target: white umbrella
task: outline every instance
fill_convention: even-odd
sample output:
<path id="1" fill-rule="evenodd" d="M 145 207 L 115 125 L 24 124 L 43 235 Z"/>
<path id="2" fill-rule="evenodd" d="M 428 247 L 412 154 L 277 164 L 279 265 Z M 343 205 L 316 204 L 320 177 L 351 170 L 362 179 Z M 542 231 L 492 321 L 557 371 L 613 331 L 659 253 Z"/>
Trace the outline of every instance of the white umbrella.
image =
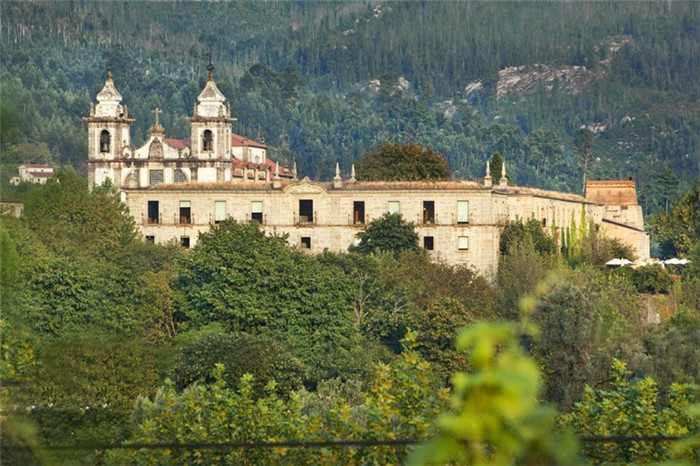
<path id="1" fill-rule="evenodd" d="M 634 265 L 634 262 L 629 260 L 625 258 L 622 258 L 621 261 L 621 265 L 623 266 L 630 265 Z"/>
<path id="2" fill-rule="evenodd" d="M 607 262 L 606 261 L 606 265 L 611 266 L 619 266 L 623 265 L 622 262 L 622 260 L 617 258 L 615 258 L 611 260 Z"/>
<path id="3" fill-rule="evenodd" d="M 680 259 L 680 265 L 685 265 L 693 261 L 690 260 L 688 259 L 683 258 L 685 259 Z"/>
<path id="4" fill-rule="evenodd" d="M 665 264 L 670 265 L 683 265 L 687 263 L 688 262 L 683 262 L 683 260 L 676 258 L 672 258 L 665 261 L 664 262 Z"/>

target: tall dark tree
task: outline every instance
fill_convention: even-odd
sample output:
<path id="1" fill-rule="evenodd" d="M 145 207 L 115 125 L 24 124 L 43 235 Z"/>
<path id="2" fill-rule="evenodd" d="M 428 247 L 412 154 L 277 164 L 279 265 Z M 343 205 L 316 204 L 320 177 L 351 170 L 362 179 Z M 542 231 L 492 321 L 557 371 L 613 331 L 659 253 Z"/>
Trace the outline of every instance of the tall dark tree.
<path id="1" fill-rule="evenodd" d="M 588 129 L 582 126 L 575 134 L 574 141 L 577 151 L 578 156 L 581 162 L 583 171 L 582 176 L 582 191 L 585 190 L 589 165 L 590 162 L 593 156 L 594 134 Z"/>
<path id="2" fill-rule="evenodd" d="M 493 152 L 490 162 L 490 170 L 489 174 L 492 178 L 494 183 L 498 183 L 501 177 L 502 173 L 503 163 L 503 159 L 499 151 Z"/>

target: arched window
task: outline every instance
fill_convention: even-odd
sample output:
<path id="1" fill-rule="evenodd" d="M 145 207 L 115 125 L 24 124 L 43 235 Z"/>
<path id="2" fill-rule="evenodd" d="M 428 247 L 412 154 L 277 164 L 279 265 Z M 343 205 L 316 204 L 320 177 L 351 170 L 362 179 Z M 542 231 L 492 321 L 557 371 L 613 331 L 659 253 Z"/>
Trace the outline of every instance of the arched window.
<path id="1" fill-rule="evenodd" d="M 212 151 L 213 149 L 213 140 L 212 131 L 208 129 L 204 131 L 203 140 L 203 151 Z"/>
<path id="2" fill-rule="evenodd" d="M 187 178 L 186 174 L 180 169 L 176 169 L 174 172 L 174 182 L 177 183 L 183 183 L 188 181 Z"/>
<path id="3" fill-rule="evenodd" d="M 110 135 L 109 131 L 105 130 L 104 129 L 101 133 L 100 138 L 100 152 L 104 153 L 105 152 L 109 152 L 110 150 Z"/>

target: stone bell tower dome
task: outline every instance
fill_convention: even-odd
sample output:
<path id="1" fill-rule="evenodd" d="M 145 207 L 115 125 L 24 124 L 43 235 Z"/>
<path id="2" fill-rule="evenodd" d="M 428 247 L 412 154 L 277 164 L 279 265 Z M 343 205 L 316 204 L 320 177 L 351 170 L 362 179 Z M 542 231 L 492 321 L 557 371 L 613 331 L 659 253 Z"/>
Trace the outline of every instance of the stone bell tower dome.
<path id="1" fill-rule="evenodd" d="M 89 116 L 83 119 L 88 123 L 88 181 L 90 189 L 96 185 L 100 185 L 108 178 L 115 182 L 115 169 L 118 165 L 118 160 L 122 158 L 123 149 L 130 147 L 130 129 L 134 119 L 128 117 L 128 111 L 126 106 L 121 104 L 122 97 L 114 85 L 111 71 L 108 70 L 106 80 L 103 88 L 97 95 L 98 104 L 95 106 L 91 103 Z"/>

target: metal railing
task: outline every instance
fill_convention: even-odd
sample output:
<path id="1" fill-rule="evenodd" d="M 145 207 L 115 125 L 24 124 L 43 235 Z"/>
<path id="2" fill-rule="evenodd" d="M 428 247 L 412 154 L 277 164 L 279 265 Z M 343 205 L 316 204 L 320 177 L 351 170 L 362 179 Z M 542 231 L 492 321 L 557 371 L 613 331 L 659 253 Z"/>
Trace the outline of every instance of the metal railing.
<path id="1" fill-rule="evenodd" d="M 316 211 L 314 211 L 311 217 L 303 215 L 297 215 L 295 211 L 294 215 L 294 222 L 295 226 L 313 226 L 317 224 L 318 215 Z"/>

